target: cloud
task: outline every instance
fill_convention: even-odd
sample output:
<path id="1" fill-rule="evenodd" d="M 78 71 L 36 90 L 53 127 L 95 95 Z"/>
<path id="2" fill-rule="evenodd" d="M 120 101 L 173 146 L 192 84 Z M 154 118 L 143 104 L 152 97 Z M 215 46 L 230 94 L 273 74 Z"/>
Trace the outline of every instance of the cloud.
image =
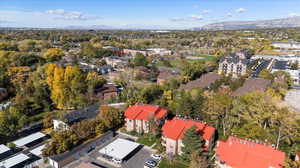
<path id="1" fill-rule="evenodd" d="M 201 15 L 190 15 L 190 18 L 193 20 L 203 20 L 203 16 Z"/>
<path id="2" fill-rule="evenodd" d="M 236 12 L 239 13 L 243 13 L 247 11 L 247 9 L 243 8 L 240 8 L 236 9 Z"/>
<path id="3" fill-rule="evenodd" d="M 170 19 L 172 20 L 170 21 L 174 22 L 178 22 L 185 21 L 187 19 L 179 17 L 175 17 Z"/>
<path id="4" fill-rule="evenodd" d="M 200 13 L 204 14 L 208 14 L 211 13 L 211 10 L 204 10 Z"/>
<path id="5" fill-rule="evenodd" d="M 298 13 L 292 12 L 288 14 L 288 17 L 295 17 L 300 16 L 300 14 Z"/>
<path id="6" fill-rule="evenodd" d="M 86 15 L 81 12 L 77 11 L 67 11 L 63 9 L 53 9 L 55 10 L 50 10 L 46 11 L 47 14 L 57 16 L 58 19 L 71 20 L 86 20 L 90 19 L 90 17 Z"/>
<path id="7" fill-rule="evenodd" d="M 225 15 L 229 18 L 233 17 L 233 14 L 229 12 Z"/>

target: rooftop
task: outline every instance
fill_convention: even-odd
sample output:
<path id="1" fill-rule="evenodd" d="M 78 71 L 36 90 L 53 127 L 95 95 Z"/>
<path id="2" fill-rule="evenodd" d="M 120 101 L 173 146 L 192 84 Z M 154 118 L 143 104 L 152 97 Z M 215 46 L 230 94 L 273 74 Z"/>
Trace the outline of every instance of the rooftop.
<path id="1" fill-rule="evenodd" d="M 187 119 L 183 119 L 176 117 L 175 118 L 169 121 L 166 121 L 162 128 L 163 135 L 168 138 L 175 140 L 182 139 L 184 135 L 185 131 L 195 125 L 202 136 L 205 140 L 209 140 L 213 135 L 215 132 L 215 128 L 208 125 L 204 122 L 193 120 Z"/>
<path id="2" fill-rule="evenodd" d="M 2 144 L 0 146 L 0 154 L 2 154 L 8 151 L 11 151 L 9 150 L 11 149 L 6 146 Z"/>
<path id="3" fill-rule="evenodd" d="M 114 158 L 122 160 L 132 152 L 140 146 L 140 144 L 130 141 L 123 139 L 117 138 L 119 139 L 117 139 L 105 147 L 100 150 L 99 152 L 103 154 L 107 155 Z"/>
<path id="4" fill-rule="evenodd" d="M 226 142 L 222 141 L 218 141 L 216 153 L 218 158 L 221 162 L 225 162 L 225 164 L 231 167 L 238 168 L 282 168 L 285 158 L 284 152 L 277 150 L 271 146 L 262 143 L 249 140 L 246 140 L 231 136 Z"/>
<path id="5" fill-rule="evenodd" d="M 17 147 L 21 147 L 26 145 L 30 143 L 40 139 L 46 136 L 46 134 L 39 132 L 32 134 L 23 138 L 17 140 L 13 142 Z"/>
<path id="6" fill-rule="evenodd" d="M 64 118 L 68 123 L 71 123 L 85 119 L 88 119 L 96 117 L 98 114 L 99 105 L 93 105 L 91 106 L 90 106 L 85 109 L 75 110 L 65 115 Z"/>
<path id="7" fill-rule="evenodd" d="M 190 82 L 186 84 L 181 86 L 180 89 L 191 90 L 191 89 L 200 88 L 204 88 L 208 87 L 216 81 L 222 78 L 222 76 L 216 73 L 211 72 L 203 75 L 198 79 Z"/>
<path id="8" fill-rule="evenodd" d="M 167 115 L 168 111 L 168 110 L 162 108 L 156 105 L 149 105 L 139 104 L 137 105 L 129 106 L 125 112 L 125 117 L 130 119 L 139 120 L 149 120 L 151 116 L 153 116 L 158 120 L 162 118 Z"/>
<path id="9" fill-rule="evenodd" d="M 247 80 L 246 80 L 242 87 L 238 88 L 237 90 L 232 93 L 232 96 L 241 96 L 248 93 L 256 91 L 264 91 L 271 85 L 271 81 L 266 79 L 258 78 L 252 78 Z"/>
<path id="10" fill-rule="evenodd" d="M 42 151 L 45 147 L 47 145 L 43 144 L 45 145 L 42 145 L 30 151 L 30 153 L 31 153 L 37 156 L 41 156 L 42 155 Z"/>
<path id="11" fill-rule="evenodd" d="M 0 167 L 3 166 L 5 167 L 3 168 L 10 168 L 19 164 L 29 159 L 30 158 L 26 155 L 22 153 L 20 154 L 19 154 L 15 156 L 1 162 L 0 163 Z"/>

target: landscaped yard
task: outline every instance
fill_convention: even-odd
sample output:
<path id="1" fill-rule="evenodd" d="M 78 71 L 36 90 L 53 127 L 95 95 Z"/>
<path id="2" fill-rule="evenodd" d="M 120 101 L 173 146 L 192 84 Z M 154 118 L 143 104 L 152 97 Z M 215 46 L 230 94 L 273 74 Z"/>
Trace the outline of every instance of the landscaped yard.
<path id="1" fill-rule="evenodd" d="M 165 160 L 162 160 L 159 166 L 159 168 L 188 168 L 188 165 L 184 164 L 184 163 L 177 161 L 171 162 L 171 163 L 168 161 L 164 159 Z"/>
<path id="2" fill-rule="evenodd" d="M 157 138 L 153 138 L 152 136 L 146 134 L 138 138 L 137 142 L 141 144 L 143 144 L 147 146 L 152 146 L 158 139 Z"/>

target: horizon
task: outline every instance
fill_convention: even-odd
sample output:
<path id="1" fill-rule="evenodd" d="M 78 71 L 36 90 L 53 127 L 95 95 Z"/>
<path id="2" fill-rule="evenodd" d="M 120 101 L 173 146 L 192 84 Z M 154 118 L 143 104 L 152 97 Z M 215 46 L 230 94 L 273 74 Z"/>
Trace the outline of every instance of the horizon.
<path id="1" fill-rule="evenodd" d="M 286 0 L 287 1 L 275 0 L 255 0 L 251 2 L 242 2 L 239 0 L 217 0 L 213 1 L 207 0 L 186 0 L 183 2 L 180 0 L 166 0 L 162 2 L 158 0 L 154 0 L 150 2 L 142 2 L 135 0 L 120 0 L 102 1 L 90 0 L 84 1 L 80 0 L 64 1 L 54 0 L 50 2 L 46 1 L 26 0 L 25 2 L 21 0 L 1 0 L 0 5 L 0 27 L 40 28 L 53 28 L 80 27 L 103 26 L 112 29 L 183 29 L 200 28 L 205 25 L 213 23 L 239 21 L 251 21 L 277 19 L 300 16 L 300 10 L 296 8 L 300 5 L 300 1 Z M 268 11 L 266 9 L 271 7 L 273 9 Z"/>

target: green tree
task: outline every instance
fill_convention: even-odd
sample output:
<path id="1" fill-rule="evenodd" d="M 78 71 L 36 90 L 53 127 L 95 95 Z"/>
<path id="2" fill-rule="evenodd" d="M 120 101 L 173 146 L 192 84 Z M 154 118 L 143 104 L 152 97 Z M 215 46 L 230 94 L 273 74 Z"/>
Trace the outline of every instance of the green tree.
<path id="1" fill-rule="evenodd" d="M 205 141 L 199 133 L 196 126 L 192 126 L 192 127 L 186 130 L 184 134 L 184 136 L 182 140 L 183 145 L 182 150 L 183 154 L 182 152 L 181 158 L 185 161 L 190 161 L 191 159 L 191 157 L 194 152 L 198 152 L 197 155 L 199 155 L 203 152 L 205 143 Z"/>
<path id="2" fill-rule="evenodd" d="M 146 57 L 142 54 L 141 53 L 137 53 L 133 60 L 134 67 L 135 66 L 147 66 L 148 65 L 148 61 Z"/>

